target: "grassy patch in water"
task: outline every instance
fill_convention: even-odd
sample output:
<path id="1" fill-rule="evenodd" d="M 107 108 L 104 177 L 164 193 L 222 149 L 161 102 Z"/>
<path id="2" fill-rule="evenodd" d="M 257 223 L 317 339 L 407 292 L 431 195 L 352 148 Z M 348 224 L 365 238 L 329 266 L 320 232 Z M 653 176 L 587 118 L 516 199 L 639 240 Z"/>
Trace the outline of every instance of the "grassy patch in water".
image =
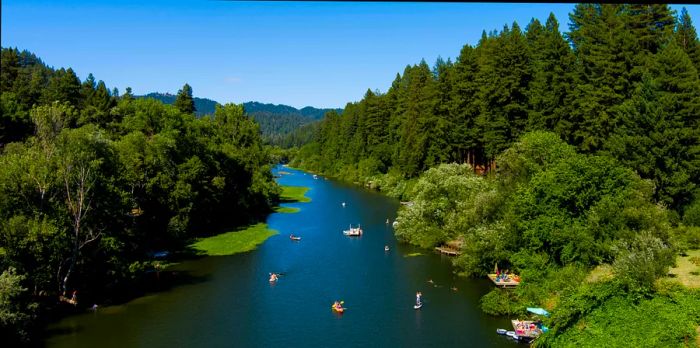
<path id="1" fill-rule="evenodd" d="M 309 202 L 312 200 L 304 195 L 311 188 L 299 186 L 282 186 L 282 192 L 281 197 L 282 201 L 291 202 Z"/>
<path id="2" fill-rule="evenodd" d="M 413 252 L 415 253 L 410 253 L 403 256 L 405 257 L 413 257 L 422 256 L 423 254 L 419 252 Z"/>
<path id="3" fill-rule="evenodd" d="M 204 238 L 198 240 L 190 246 L 200 253 L 212 256 L 219 256 L 230 255 L 255 249 L 258 245 L 262 243 L 268 238 L 278 233 L 277 231 L 268 228 L 267 224 L 263 223 L 259 223 L 236 231 L 228 232 L 210 237 Z"/>
<path id="4" fill-rule="evenodd" d="M 292 207 L 281 207 L 279 206 L 274 208 L 274 211 L 280 213 L 296 213 L 300 211 L 300 208 Z"/>

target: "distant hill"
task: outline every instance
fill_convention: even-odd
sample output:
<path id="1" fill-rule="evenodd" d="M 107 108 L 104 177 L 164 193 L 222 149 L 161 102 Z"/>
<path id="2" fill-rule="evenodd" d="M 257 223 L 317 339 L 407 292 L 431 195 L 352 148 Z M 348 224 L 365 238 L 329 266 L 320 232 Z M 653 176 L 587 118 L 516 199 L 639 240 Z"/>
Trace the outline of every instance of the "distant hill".
<path id="1" fill-rule="evenodd" d="M 247 114 L 260 124 L 263 137 L 268 143 L 285 147 L 293 145 L 299 145 L 298 135 L 293 135 L 292 133 L 304 126 L 321 120 L 327 112 L 334 111 L 338 113 L 342 113 L 343 109 L 320 109 L 308 106 L 300 110 L 290 106 L 286 105 L 265 104 L 257 102 L 247 102 L 243 104 Z"/>
<path id="2" fill-rule="evenodd" d="M 342 109 L 339 108 L 335 109 L 320 109 L 309 106 L 299 109 L 286 105 L 265 104 L 257 102 L 245 102 L 244 106 L 247 113 L 252 115 L 257 114 L 290 115 L 297 115 L 316 120 L 322 119 L 326 112 L 334 110 L 338 113 L 342 113 Z"/>
<path id="3" fill-rule="evenodd" d="M 328 111 L 334 111 L 340 114 L 344 110 L 339 108 L 335 109 L 321 109 L 309 106 L 299 109 L 286 105 L 267 104 L 256 102 L 248 102 L 243 103 L 246 114 L 253 118 L 260 126 L 263 137 L 266 142 L 276 145 L 284 145 L 288 146 L 292 144 L 298 145 L 298 135 L 291 136 L 293 132 L 303 126 L 321 120 Z M 216 106 L 220 103 L 210 99 L 194 97 L 194 101 L 196 110 L 195 114 L 200 117 L 209 114 L 213 114 Z M 176 99 L 176 95 L 156 92 L 136 97 L 141 98 L 154 98 L 166 104 L 173 104 Z M 291 137 L 295 138 L 295 140 L 287 139 Z"/>
<path id="4" fill-rule="evenodd" d="M 220 103 L 210 99 L 194 97 L 194 101 L 196 112 L 194 113 L 198 116 L 201 116 L 209 114 L 213 114 L 215 110 L 215 106 Z M 136 96 L 142 98 L 151 98 L 156 99 L 166 104 L 174 104 L 176 99 L 176 95 L 171 94 L 167 93 L 161 93 L 153 92 L 155 93 L 150 93 L 143 96 Z"/>

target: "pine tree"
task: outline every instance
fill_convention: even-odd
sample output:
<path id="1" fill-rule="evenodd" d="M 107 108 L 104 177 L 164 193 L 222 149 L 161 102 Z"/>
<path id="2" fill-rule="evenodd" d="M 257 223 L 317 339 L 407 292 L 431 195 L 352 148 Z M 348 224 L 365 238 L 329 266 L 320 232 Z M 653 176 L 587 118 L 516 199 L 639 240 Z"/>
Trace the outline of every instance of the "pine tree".
<path id="1" fill-rule="evenodd" d="M 653 180 L 655 184 L 654 199 L 677 209 L 691 200 L 693 191 L 698 186 L 700 159 L 700 82 L 697 76 L 697 72 L 687 55 L 673 42 L 659 51 L 631 99 L 625 102 L 621 108 L 623 116 L 620 125 L 606 147 L 611 154 L 625 164 L 635 169 L 641 177 Z"/>
<path id="2" fill-rule="evenodd" d="M 673 33 L 675 22 L 674 13 L 667 4 L 631 4 L 626 6 L 626 13 L 627 24 L 642 51 L 654 54 L 671 39 Z"/>
<path id="3" fill-rule="evenodd" d="M 460 162 L 467 162 L 474 166 L 477 160 L 476 155 L 481 147 L 480 138 L 480 132 L 476 125 L 476 119 L 479 114 L 480 103 L 477 96 L 479 89 L 477 78 L 479 70 L 477 49 L 469 45 L 464 45 L 454 66 L 454 75 L 451 93 L 449 114 L 451 118 L 450 142 L 455 151 L 454 160 Z"/>
<path id="4" fill-rule="evenodd" d="M 196 111 L 193 98 L 192 92 L 192 88 L 186 83 L 180 91 L 179 89 L 174 105 L 175 107 L 182 112 L 188 114 L 192 114 Z"/>
<path id="5" fill-rule="evenodd" d="M 681 11 L 674 34 L 674 38 L 678 46 L 686 52 L 696 68 L 700 73 L 700 43 L 697 34 L 690 17 L 685 7 Z"/>
<path id="6" fill-rule="evenodd" d="M 80 81 L 72 69 L 70 68 L 66 70 L 64 69 L 57 70 L 51 78 L 49 79 L 47 87 L 43 90 L 41 99 L 43 104 L 49 104 L 56 101 L 61 102 L 67 102 L 77 108 L 80 104 L 81 97 L 80 90 L 81 86 Z"/>
<path id="7" fill-rule="evenodd" d="M 526 40 L 515 21 L 509 31 L 507 25 L 491 45 L 487 45 L 482 61 L 479 80 L 481 86 L 479 95 L 482 102 L 479 124 L 483 131 L 483 141 L 485 145 L 485 155 L 488 160 L 492 160 L 525 130 L 527 122 L 527 110 L 528 106 L 527 89 L 531 79 L 531 74 Z"/>
<path id="8" fill-rule="evenodd" d="M 530 61 L 533 79 L 529 86 L 528 91 L 529 108 L 528 113 L 528 130 L 552 130 L 563 134 L 561 121 L 569 112 L 567 103 L 572 85 L 574 57 L 568 45 L 560 33 L 558 23 L 554 16 L 551 12 L 544 27 L 537 20 L 533 20 L 528 26 L 527 33 L 529 51 L 532 58 Z"/>
<path id="9" fill-rule="evenodd" d="M 588 152 L 594 152 L 604 147 L 604 143 L 615 128 L 620 116 L 619 106 L 632 92 L 634 57 L 637 45 L 622 16 L 624 7 L 620 5 L 604 4 L 578 4 L 570 17 L 571 21 L 570 26 L 571 32 L 567 34 L 572 43 L 576 56 L 576 76 L 575 87 L 572 94 L 572 108 L 564 123 L 567 128 L 561 130 L 569 142 Z"/>

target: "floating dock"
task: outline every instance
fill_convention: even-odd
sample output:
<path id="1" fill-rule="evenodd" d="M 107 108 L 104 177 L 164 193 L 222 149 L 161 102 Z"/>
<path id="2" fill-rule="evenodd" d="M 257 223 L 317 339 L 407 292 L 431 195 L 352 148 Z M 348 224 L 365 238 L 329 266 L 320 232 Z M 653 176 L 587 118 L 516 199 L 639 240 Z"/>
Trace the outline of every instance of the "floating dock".
<path id="1" fill-rule="evenodd" d="M 461 254 L 461 252 L 457 250 L 451 248 L 445 247 L 437 247 L 434 249 L 440 252 L 440 253 L 452 256 L 456 256 Z"/>
<path id="2" fill-rule="evenodd" d="M 517 281 L 512 278 L 515 276 L 511 275 L 509 277 L 507 281 L 502 280 L 496 281 L 497 275 L 495 274 L 488 274 L 488 277 L 496 286 L 504 288 L 513 288 L 519 285 L 520 281 Z"/>

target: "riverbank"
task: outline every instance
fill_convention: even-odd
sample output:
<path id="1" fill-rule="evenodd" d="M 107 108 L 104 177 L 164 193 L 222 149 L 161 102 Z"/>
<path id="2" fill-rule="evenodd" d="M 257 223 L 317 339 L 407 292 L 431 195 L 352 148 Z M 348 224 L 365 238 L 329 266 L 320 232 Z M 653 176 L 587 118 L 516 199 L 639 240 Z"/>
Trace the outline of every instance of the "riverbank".
<path id="1" fill-rule="evenodd" d="M 501 162 L 505 175 L 480 177 L 464 165 L 442 165 L 424 172 L 411 187 L 391 174 L 365 178 L 364 187 L 394 190 L 393 195 L 415 202 L 400 209 L 396 231 L 397 239 L 427 248 L 458 238 L 464 239 L 463 254 L 451 260 L 468 276 L 480 277 L 497 265 L 502 271 L 505 267 L 519 274 L 523 280 L 516 289 L 494 289 L 481 299 L 481 309 L 488 314 L 512 318 L 525 318 L 527 307 L 544 307 L 554 314 L 542 320 L 551 330 L 536 341 L 536 346 L 598 345 L 602 342 L 613 342 L 624 345 L 622 339 L 633 332 L 637 337 L 634 342 L 655 342 L 650 346 L 672 346 L 695 341 L 697 334 L 695 329 L 700 322 L 700 297 L 696 290 L 666 284 L 665 276 L 676 255 L 673 242 L 684 237 L 670 220 L 667 211 L 653 203 L 643 183 L 635 173 L 607 159 L 577 153 L 556 139 L 551 139 L 544 151 L 536 146 L 548 139 L 547 134 L 535 134 L 514 147 Z M 611 269 L 610 276 L 600 276 L 594 268 L 601 265 Z M 681 272 L 689 273 L 688 258 L 679 258 Z M 618 212 L 634 211 L 645 218 L 640 220 Z M 358 177 L 348 177 L 346 181 L 357 183 Z M 618 315 L 623 307 L 628 320 Z M 604 237 L 592 231 L 606 231 Z M 657 325 L 656 320 L 664 320 L 664 325 Z M 549 159 L 542 164 L 540 157 Z M 687 276 L 680 281 L 688 283 Z"/>

